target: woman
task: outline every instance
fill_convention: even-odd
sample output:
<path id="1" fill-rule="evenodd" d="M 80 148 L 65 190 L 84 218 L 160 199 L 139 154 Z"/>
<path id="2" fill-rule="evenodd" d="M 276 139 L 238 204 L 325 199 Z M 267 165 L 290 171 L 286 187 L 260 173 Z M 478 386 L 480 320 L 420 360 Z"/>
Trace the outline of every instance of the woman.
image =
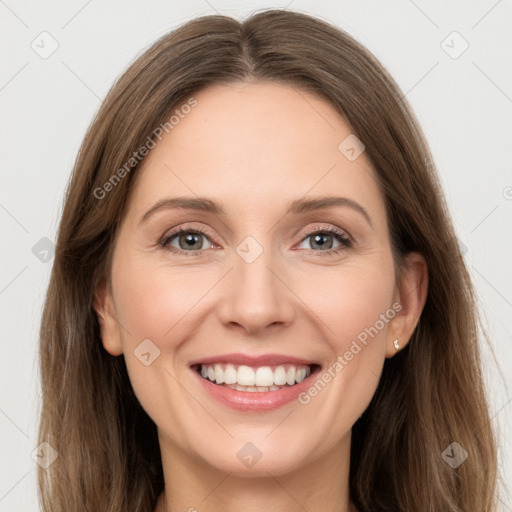
<path id="1" fill-rule="evenodd" d="M 367 511 L 495 511 L 496 449 L 481 374 L 475 299 L 433 163 L 418 123 L 394 81 L 373 55 L 343 31 L 305 14 L 274 10 L 257 13 L 242 22 L 221 15 L 195 19 L 157 41 L 118 80 L 103 103 L 83 142 L 67 193 L 41 329 L 42 410 L 39 441 L 49 443 L 59 457 L 38 475 L 44 511 L 298 510 Z"/>

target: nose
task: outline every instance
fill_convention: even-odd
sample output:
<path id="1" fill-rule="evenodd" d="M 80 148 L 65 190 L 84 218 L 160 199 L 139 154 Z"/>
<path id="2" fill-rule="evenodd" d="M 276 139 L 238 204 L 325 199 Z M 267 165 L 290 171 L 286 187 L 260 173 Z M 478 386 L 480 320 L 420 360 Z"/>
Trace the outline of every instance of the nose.
<path id="1" fill-rule="evenodd" d="M 237 254 L 234 255 L 234 267 L 225 280 L 225 293 L 217 311 L 224 326 L 232 329 L 237 327 L 252 335 L 283 327 L 290 325 L 293 321 L 295 313 L 294 295 L 286 281 L 286 274 L 276 261 L 272 261 L 270 251 L 265 250 L 256 260 L 249 263 Z"/>

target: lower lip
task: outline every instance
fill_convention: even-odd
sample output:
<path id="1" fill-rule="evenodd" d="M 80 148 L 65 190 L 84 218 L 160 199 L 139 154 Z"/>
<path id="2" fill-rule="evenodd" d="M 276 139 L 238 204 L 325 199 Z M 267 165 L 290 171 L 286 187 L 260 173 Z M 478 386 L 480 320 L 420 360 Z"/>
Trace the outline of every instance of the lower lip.
<path id="1" fill-rule="evenodd" d="M 262 392 L 254 392 L 238 391 L 225 386 L 215 384 L 204 378 L 192 367 L 192 370 L 204 388 L 210 395 L 221 403 L 233 409 L 246 412 L 262 412 L 274 410 L 292 401 L 297 399 L 300 394 L 304 392 L 310 387 L 313 378 L 321 371 L 318 365 L 311 374 L 300 383 L 274 391 Z"/>

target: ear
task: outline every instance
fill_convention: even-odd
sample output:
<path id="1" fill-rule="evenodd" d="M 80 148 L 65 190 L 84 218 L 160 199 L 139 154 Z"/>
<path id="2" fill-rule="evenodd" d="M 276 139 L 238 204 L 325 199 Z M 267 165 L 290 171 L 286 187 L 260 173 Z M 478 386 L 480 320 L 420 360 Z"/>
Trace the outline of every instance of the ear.
<path id="1" fill-rule="evenodd" d="M 395 291 L 395 301 L 402 305 L 400 310 L 390 323 L 388 334 L 386 341 L 386 358 L 393 357 L 397 352 L 405 347 L 411 338 L 423 310 L 426 300 L 428 288 L 428 269 L 424 256 L 417 252 L 410 252 L 405 255 L 404 260 L 404 267 L 398 284 Z M 394 340 L 398 340 L 399 348 L 398 351 L 394 345 Z"/>
<path id="2" fill-rule="evenodd" d="M 120 333 L 119 324 L 116 318 L 111 292 L 104 277 L 98 285 L 95 291 L 94 308 L 97 314 L 100 326 L 100 332 L 102 343 L 106 351 L 115 357 L 123 353 Z"/>

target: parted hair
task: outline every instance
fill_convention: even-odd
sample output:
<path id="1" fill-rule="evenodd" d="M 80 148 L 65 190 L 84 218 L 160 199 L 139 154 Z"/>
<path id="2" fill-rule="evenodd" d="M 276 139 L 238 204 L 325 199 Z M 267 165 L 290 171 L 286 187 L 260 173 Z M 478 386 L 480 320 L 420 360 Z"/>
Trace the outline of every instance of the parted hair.
<path id="1" fill-rule="evenodd" d="M 40 364 L 42 395 L 38 442 L 49 442 L 59 456 L 48 468 L 38 468 L 39 495 L 43 512 L 152 512 L 164 485 L 162 465 L 156 426 L 138 402 L 128 376 L 124 358 L 111 356 L 102 346 L 98 320 L 93 305 L 96 286 L 102 278 L 109 279 L 112 250 L 139 164 L 133 165 L 103 198 L 96 194 L 154 133 L 155 128 L 166 122 L 175 108 L 209 85 L 251 81 L 276 81 L 322 97 L 338 110 L 365 147 L 365 154 L 373 166 L 385 203 L 395 263 L 398 272 L 407 251 L 418 251 L 425 257 L 429 272 L 428 296 L 410 343 L 394 357 L 386 359 L 378 387 L 368 408 L 353 426 L 349 478 L 350 497 L 360 512 L 492 512 L 496 510 L 497 450 L 483 381 L 477 300 L 457 239 L 432 157 L 419 124 L 399 87 L 373 54 L 343 30 L 319 18 L 297 12 L 275 9 L 256 12 L 241 21 L 221 14 L 192 19 L 159 39 L 137 58 L 112 86 L 85 135 L 67 188 L 56 243 L 56 250 L 40 328 Z M 453 468 L 442 458 L 442 452 L 455 441 L 470 455 L 459 467 Z"/>

